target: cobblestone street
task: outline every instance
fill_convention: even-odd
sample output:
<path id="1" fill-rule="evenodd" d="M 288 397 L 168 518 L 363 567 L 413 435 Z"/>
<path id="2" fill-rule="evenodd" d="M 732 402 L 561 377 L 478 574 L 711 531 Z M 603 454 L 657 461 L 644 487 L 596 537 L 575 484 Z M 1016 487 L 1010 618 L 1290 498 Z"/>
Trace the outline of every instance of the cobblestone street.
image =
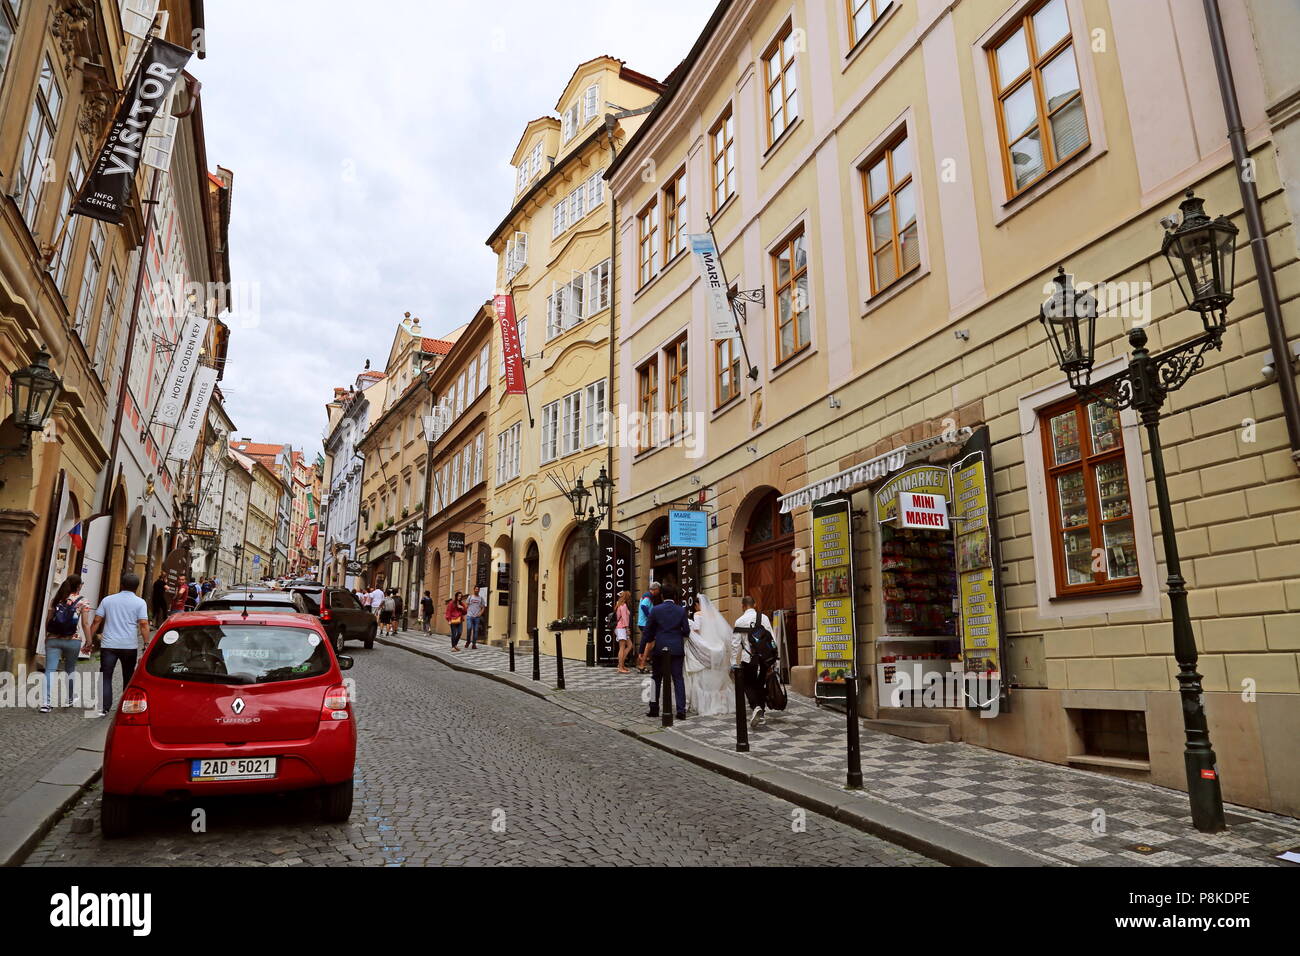
<path id="1" fill-rule="evenodd" d="M 550 704 L 474 675 L 460 674 L 394 647 L 354 653 L 359 739 L 356 800 L 350 825 L 336 826 L 317 823 L 314 801 L 304 796 L 159 805 L 136 834 L 118 841 L 104 841 L 98 832 L 95 787 L 51 832 L 27 861 L 27 865 L 436 865 L 440 864 L 935 865 L 922 857 L 648 747 Z M 206 811 L 206 833 L 190 832 L 194 809 Z M 94 818 L 90 832 L 74 833 L 75 819 Z"/>

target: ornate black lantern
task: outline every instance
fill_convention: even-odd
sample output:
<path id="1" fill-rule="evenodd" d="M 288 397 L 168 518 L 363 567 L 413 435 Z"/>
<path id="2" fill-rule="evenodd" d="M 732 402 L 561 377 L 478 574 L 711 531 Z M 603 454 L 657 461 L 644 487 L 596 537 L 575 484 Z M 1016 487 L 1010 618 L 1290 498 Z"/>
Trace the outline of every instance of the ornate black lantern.
<path id="1" fill-rule="evenodd" d="M 188 528 L 193 528 L 196 515 L 197 505 L 188 494 L 180 505 L 181 513 L 181 519 L 183 527 Z"/>
<path id="2" fill-rule="evenodd" d="M 10 375 L 13 403 L 13 417 L 15 425 L 27 433 L 26 441 L 30 439 L 30 434 L 44 430 L 61 390 L 61 379 L 49 366 L 50 354 L 40 349 L 31 365 L 15 371 Z"/>
<path id="3" fill-rule="evenodd" d="M 1226 320 L 1226 308 L 1234 298 L 1236 226 L 1223 215 L 1213 220 L 1204 212 L 1203 201 L 1189 189 L 1180 205 L 1181 217 L 1179 224 L 1166 231 L 1161 250 L 1166 258 L 1189 309 L 1200 313 L 1206 332 L 1223 328 Z"/>
<path id="4" fill-rule="evenodd" d="M 596 507 L 602 520 L 609 512 L 614 483 L 607 473 L 606 467 L 602 464 L 599 474 L 592 484 L 595 494 Z"/>
<path id="5" fill-rule="evenodd" d="M 580 474 L 576 483 L 569 492 L 569 496 L 576 520 L 582 521 L 587 518 L 588 501 L 591 497 L 591 491 L 584 483 L 583 479 Z"/>
<path id="6" fill-rule="evenodd" d="M 1089 382 L 1094 359 L 1097 311 L 1096 298 L 1087 292 L 1079 293 L 1073 286 L 1071 276 L 1060 266 L 1054 280 L 1056 286 L 1051 297 L 1041 306 L 1039 318 L 1044 327 L 1059 366 L 1075 389 L 1086 388 Z"/>
<path id="7" fill-rule="evenodd" d="M 417 524 L 412 523 L 402 530 L 402 539 L 405 549 L 409 552 L 415 548 L 420 535 L 420 530 Z"/>

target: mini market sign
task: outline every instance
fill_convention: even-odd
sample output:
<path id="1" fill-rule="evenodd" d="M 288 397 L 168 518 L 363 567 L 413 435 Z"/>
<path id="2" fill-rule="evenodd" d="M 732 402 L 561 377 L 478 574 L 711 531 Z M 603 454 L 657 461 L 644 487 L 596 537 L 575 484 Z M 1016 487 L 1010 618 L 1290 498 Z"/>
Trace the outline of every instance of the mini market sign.
<path id="1" fill-rule="evenodd" d="M 946 498 L 941 495 L 913 492 L 899 492 L 898 513 L 901 527 L 907 528 L 931 530 L 949 530 L 949 524 Z"/>

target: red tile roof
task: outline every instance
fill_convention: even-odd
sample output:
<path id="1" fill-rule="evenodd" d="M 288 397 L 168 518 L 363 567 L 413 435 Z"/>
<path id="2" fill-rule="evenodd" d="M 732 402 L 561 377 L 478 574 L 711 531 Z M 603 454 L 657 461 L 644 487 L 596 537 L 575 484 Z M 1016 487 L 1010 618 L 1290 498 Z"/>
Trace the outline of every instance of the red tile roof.
<path id="1" fill-rule="evenodd" d="M 455 343 L 443 340 L 431 338 L 421 338 L 421 351 L 428 353 L 440 355 L 448 355 Z"/>

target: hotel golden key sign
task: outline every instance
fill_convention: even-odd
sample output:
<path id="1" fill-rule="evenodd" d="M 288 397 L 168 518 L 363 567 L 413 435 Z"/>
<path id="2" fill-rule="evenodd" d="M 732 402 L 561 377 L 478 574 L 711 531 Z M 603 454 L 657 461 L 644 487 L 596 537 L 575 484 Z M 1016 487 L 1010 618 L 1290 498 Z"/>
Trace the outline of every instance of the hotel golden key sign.
<path id="1" fill-rule="evenodd" d="M 1001 663 L 999 597 L 996 547 L 992 535 L 989 479 L 986 450 L 980 448 L 965 455 L 952 467 L 953 507 L 952 520 L 959 589 L 962 653 L 966 678 L 967 706 L 982 709 L 996 703 L 1001 693 Z"/>
<path id="2" fill-rule="evenodd" d="M 843 699 L 845 695 L 845 677 L 856 676 L 851 514 L 849 498 L 826 499 L 813 505 L 812 579 L 815 635 L 814 652 L 817 676 L 814 693 L 818 699 Z"/>

